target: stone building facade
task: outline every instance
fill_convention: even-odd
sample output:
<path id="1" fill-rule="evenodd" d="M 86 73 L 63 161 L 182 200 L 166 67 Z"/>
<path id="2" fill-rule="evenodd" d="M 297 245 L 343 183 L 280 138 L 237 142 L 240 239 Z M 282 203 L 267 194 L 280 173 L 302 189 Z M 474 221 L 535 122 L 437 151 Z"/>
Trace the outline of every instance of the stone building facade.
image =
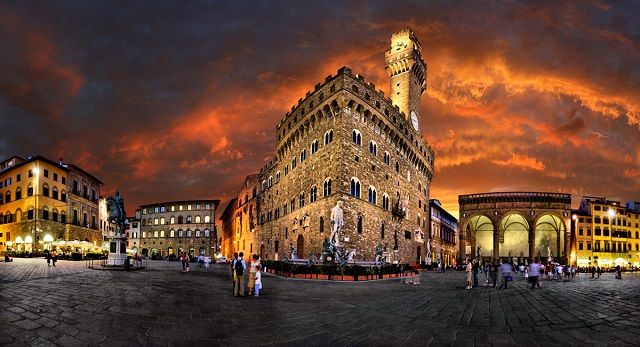
<path id="1" fill-rule="evenodd" d="M 28 251 L 40 251 L 51 248 L 53 241 L 87 241 L 99 246 L 102 241 L 98 220 L 98 199 L 102 182 L 91 174 L 72 164 L 65 164 L 61 161 L 57 162 L 41 156 L 34 156 L 26 158 L 15 156 L 0 163 L 0 252 L 5 250 Z"/>
<path id="2" fill-rule="evenodd" d="M 356 259 L 373 260 L 376 245 L 382 245 L 390 261 L 423 262 L 425 255 L 424 239 L 430 223 L 428 210 L 429 190 L 434 170 L 434 153 L 419 131 L 419 114 L 420 96 L 425 91 L 426 65 L 421 57 L 420 46 L 412 31 L 407 29 L 392 35 L 390 49 L 386 55 L 386 67 L 391 79 L 391 98 L 387 97 L 372 84 L 346 67 L 339 69 L 336 75 L 327 77 L 293 107 L 276 126 L 276 145 L 274 157 L 260 170 L 255 204 L 247 207 L 248 214 L 255 205 L 256 213 L 255 232 L 250 230 L 253 253 L 261 253 L 263 258 L 276 259 L 290 255 L 293 249 L 301 259 L 321 254 L 323 242 L 331 233 L 330 209 L 343 200 L 344 227 L 341 233 L 341 243 L 356 251 Z M 238 207 L 244 213 L 245 205 L 242 192 L 238 197 Z"/>
<path id="3" fill-rule="evenodd" d="M 427 242 L 428 257 L 432 264 L 441 264 L 445 266 L 450 266 L 456 264 L 457 258 L 457 241 L 459 233 L 458 220 L 454 217 L 443 208 L 439 200 L 433 199 L 429 199 L 431 226 Z"/>
<path id="4" fill-rule="evenodd" d="M 234 213 L 236 209 L 237 205 L 237 198 L 232 198 L 222 212 L 219 219 L 221 223 L 221 230 L 218 234 L 218 244 L 220 255 L 224 256 L 228 259 L 230 259 L 235 251 L 233 244 L 235 232 Z"/>
<path id="5" fill-rule="evenodd" d="M 150 204 L 140 206 L 140 236 L 138 248 L 142 255 L 160 258 L 178 256 L 183 250 L 193 256 L 204 255 L 213 256 L 215 248 L 216 234 L 215 211 L 221 200 L 185 200 Z"/>

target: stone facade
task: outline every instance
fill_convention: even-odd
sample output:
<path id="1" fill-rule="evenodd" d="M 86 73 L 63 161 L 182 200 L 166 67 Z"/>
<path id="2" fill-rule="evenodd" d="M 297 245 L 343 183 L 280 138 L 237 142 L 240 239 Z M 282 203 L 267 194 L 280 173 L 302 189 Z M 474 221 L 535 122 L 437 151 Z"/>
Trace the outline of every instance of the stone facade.
<path id="1" fill-rule="evenodd" d="M 435 199 L 430 199 L 429 202 L 431 222 L 431 226 L 427 242 L 429 244 L 426 248 L 430 251 L 431 263 L 436 264 L 440 263 L 446 266 L 450 266 L 456 264 L 458 251 L 457 247 L 459 231 L 457 219 L 447 212 L 441 205 L 440 201 Z"/>
<path id="2" fill-rule="evenodd" d="M 423 262 L 425 254 L 424 238 L 429 226 L 429 187 L 433 176 L 434 154 L 407 113 L 418 108 L 423 88 L 425 74 L 420 72 L 424 67 L 388 70 L 395 86 L 390 90 L 402 93 L 400 89 L 410 91 L 409 101 L 400 108 L 373 85 L 344 67 L 306 94 L 276 126 L 276 145 L 274 158 L 263 167 L 258 176 L 259 188 L 256 201 L 257 223 L 252 241 L 259 244 L 263 258 L 275 259 L 290 255 L 294 248 L 300 258 L 308 258 L 311 254 L 320 255 L 324 241 L 331 233 L 330 209 L 339 201 L 344 201 L 344 227 L 341 233 L 341 242 L 356 251 L 356 259 L 373 260 L 376 245 L 381 244 L 392 261 Z M 412 64 L 425 65 L 420 56 L 419 45 L 410 31 L 406 37 L 416 42 L 409 49 L 413 57 Z M 412 85 L 418 85 L 418 94 Z M 394 35 L 392 45 L 397 41 Z"/>
<path id="3" fill-rule="evenodd" d="M 141 254 L 147 256 L 167 257 L 176 256 L 183 251 L 187 252 L 193 256 L 204 255 L 213 256 L 216 238 L 215 210 L 221 200 L 187 200 L 181 201 L 165 202 L 140 206 L 140 238 L 138 248 Z"/>

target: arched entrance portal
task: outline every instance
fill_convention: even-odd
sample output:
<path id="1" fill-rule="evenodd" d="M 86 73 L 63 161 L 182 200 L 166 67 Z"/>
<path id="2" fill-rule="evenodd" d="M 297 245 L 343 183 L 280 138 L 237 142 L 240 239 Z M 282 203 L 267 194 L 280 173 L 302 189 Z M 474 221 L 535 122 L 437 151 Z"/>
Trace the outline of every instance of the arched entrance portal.
<path id="1" fill-rule="evenodd" d="M 493 253 L 493 246 L 494 226 L 491 220 L 487 216 L 481 215 L 477 215 L 470 218 L 465 230 L 466 235 L 466 239 L 475 241 L 468 245 L 467 245 L 470 249 L 464 252 L 474 258 L 478 256 L 477 251 L 480 246 L 480 254 L 484 257 L 491 257 Z"/>
<path id="2" fill-rule="evenodd" d="M 499 257 L 508 257 L 510 262 L 515 258 L 521 258 L 516 261 L 518 262 L 523 261 L 523 258 L 529 258 L 529 224 L 525 218 L 521 215 L 516 213 L 509 213 L 504 216 L 499 225 L 499 229 L 501 233 L 501 240 L 499 250 Z"/>
<path id="3" fill-rule="evenodd" d="M 299 258 L 307 258 L 305 257 L 304 246 L 304 237 L 301 235 L 299 235 L 297 241 L 297 253 Z"/>
<path id="4" fill-rule="evenodd" d="M 561 253 L 562 247 L 562 237 L 559 236 L 565 234 L 565 226 L 562 219 L 552 214 L 544 214 L 537 219 L 535 227 L 535 240 L 534 255 L 539 257 L 544 260 L 548 261 L 549 254 L 556 259 L 564 255 Z"/>

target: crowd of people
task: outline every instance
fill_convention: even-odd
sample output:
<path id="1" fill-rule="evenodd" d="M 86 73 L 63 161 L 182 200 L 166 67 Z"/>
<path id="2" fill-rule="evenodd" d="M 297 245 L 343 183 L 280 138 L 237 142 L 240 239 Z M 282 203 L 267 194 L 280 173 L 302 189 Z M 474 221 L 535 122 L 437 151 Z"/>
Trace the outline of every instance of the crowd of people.
<path id="1" fill-rule="evenodd" d="M 565 265 L 551 262 L 544 264 L 537 259 L 532 263 L 510 264 L 512 263 L 502 261 L 491 263 L 486 261 L 483 265 L 477 259 L 469 259 L 465 267 L 466 275 L 466 284 L 465 289 L 471 289 L 479 286 L 479 276 L 483 274 L 486 283 L 495 288 L 499 284 L 498 289 L 508 289 L 508 283 L 513 281 L 517 278 L 528 281 L 533 289 L 542 287 L 544 281 L 556 280 L 561 281 L 568 281 L 574 279 L 577 273 L 579 272 L 577 266 Z M 621 278 L 621 269 L 618 265 L 616 272 L 616 278 Z M 593 267 L 592 278 L 595 276 L 596 267 Z M 598 278 L 600 274 L 600 268 L 598 267 Z"/>

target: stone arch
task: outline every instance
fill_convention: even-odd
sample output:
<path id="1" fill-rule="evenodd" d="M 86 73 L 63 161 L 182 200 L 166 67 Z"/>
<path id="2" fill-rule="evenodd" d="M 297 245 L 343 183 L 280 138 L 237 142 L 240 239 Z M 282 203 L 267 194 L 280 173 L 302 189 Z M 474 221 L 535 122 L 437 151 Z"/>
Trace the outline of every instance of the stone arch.
<path id="1" fill-rule="evenodd" d="M 500 238 L 499 257 L 509 257 L 509 261 L 513 257 L 529 257 L 529 223 L 524 215 L 516 211 L 511 211 L 504 214 L 499 223 Z"/>
<path id="2" fill-rule="evenodd" d="M 473 257 L 477 257 L 477 247 L 481 246 L 481 253 L 488 256 L 493 254 L 494 244 L 495 225 L 491 218 L 483 214 L 478 213 L 469 217 L 463 228 L 465 234 L 463 239 L 468 240 L 465 246 L 471 247 L 470 255 Z"/>
<path id="3" fill-rule="evenodd" d="M 534 256 L 539 256 L 543 259 L 548 258 L 548 252 L 547 247 L 550 247 L 551 255 L 555 258 L 562 256 L 562 239 L 566 231 L 566 227 L 562 217 L 554 213 L 548 212 L 542 214 L 536 219 L 534 231 L 535 235 L 534 250 Z"/>

